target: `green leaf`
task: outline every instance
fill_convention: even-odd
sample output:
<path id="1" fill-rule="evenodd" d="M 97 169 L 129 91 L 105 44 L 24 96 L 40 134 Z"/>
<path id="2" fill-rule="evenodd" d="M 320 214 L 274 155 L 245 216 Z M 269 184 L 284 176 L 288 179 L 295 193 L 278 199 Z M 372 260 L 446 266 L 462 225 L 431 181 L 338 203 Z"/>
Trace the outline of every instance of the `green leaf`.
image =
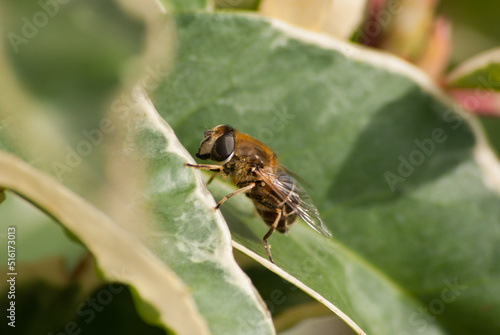
<path id="1" fill-rule="evenodd" d="M 462 63 L 449 75 L 448 82 L 448 86 L 452 88 L 467 88 L 480 89 L 492 91 L 500 91 L 500 48 L 496 48 L 478 55 Z M 478 97 L 479 98 L 484 99 L 484 94 Z"/>
<path id="2" fill-rule="evenodd" d="M 445 0 L 437 2 L 437 7 L 438 15 L 446 17 L 452 22 L 453 30 L 453 47 L 451 51 L 451 60 L 452 64 L 457 64 L 477 54 L 500 45 L 500 35 L 496 32 L 497 22 L 497 18 L 496 14 L 500 9 L 500 3 L 495 0 L 484 0 L 480 2 L 465 1 L 459 2 L 452 0 Z"/>
<path id="3" fill-rule="evenodd" d="M 484 129 L 486 134 L 487 134 L 489 143 L 491 143 L 492 148 L 494 148 L 496 153 L 497 157 L 500 157 L 500 118 L 496 117 L 486 117 L 480 119 L 481 124 Z"/>
<path id="4" fill-rule="evenodd" d="M 236 1 L 232 0 L 215 0 L 215 5 L 217 9 L 228 9 L 235 10 L 233 9 L 242 10 L 257 10 L 261 0 L 240 0 Z"/>
<path id="5" fill-rule="evenodd" d="M 161 3 L 165 5 L 167 10 L 180 11 L 178 12 L 184 11 L 207 10 L 212 10 L 214 6 L 212 0 L 161 0 Z"/>
<path id="6" fill-rule="evenodd" d="M 114 183 L 118 188 L 124 205 L 127 200 L 134 203 L 134 208 L 120 207 L 115 215 L 120 215 L 122 224 L 128 222 L 133 233 L 141 235 L 144 243 L 154 251 L 156 255 L 178 274 L 191 290 L 200 312 L 207 321 L 212 334 L 220 334 L 230 329 L 238 329 L 244 332 L 256 332 L 260 334 L 274 334 L 270 317 L 261 299 L 256 293 L 251 283 L 236 263 L 232 255 L 230 235 L 221 213 L 213 211 L 215 203 L 208 195 L 198 174 L 183 165 L 187 162 L 195 163 L 179 142 L 170 128 L 159 116 L 150 101 L 138 91 L 132 93 L 136 100 L 138 110 L 129 114 L 124 125 L 119 128 L 129 131 L 117 133 L 115 138 L 116 148 L 122 148 L 115 157 L 111 157 Z M 140 232 L 142 225 L 148 226 L 146 232 Z M 132 169 L 125 168 L 133 165 Z"/>
<path id="7" fill-rule="evenodd" d="M 136 96 L 118 86 L 124 72 L 132 70 L 122 64 L 136 65 L 137 59 L 127 54 L 139 44 L 152 40 L 154 24 L 148 25 L 149 36 L 142 37 L 141 24 L 127 16 L 112 3 L 96 3 L 90 2 L 61 7 L 58 15 L 20 50 L 21 54 L 8 60 L 0 49 L 1 87 L 8 98 L 0 100 L 0 154 L 6 155 L 4 164 L 14 164 L 10 171 L 2 169 L 1 189 L 13 190 L 54 218 L 95 256 L 98 268 L 105 280 L 122 282 L 128 285 L 136 301 L 137 310 L 146 320 L 181 334 L 223 333 L 228 329 L 255 330 L 263 334 L 274 334 L 269 313 L 251 283 L 232 258 L 229 232 L 220 214 L 215 214 L 194 171 L 184 168 L 183 163 L 190 159 L 164 121 L 154 116 L 155 112 L 139 92 L 141 103 L 137 105 Z M 23 16 L 31 17 L 40 10 L 38 2 L 28 8 L 13 2 L 9 12 L 9 25 L 1 26 L 6 31 L 20 32 Z M 155 77 L 158 67 L 145 58 L 143 71 Z M 20 83 L 24 77 L 30 83 L 40 100 L 31 95 Z M 29 232 L 29 227 L 18 221 L 20 232 Z M 79 43 L 76 54 L 66 46 Z M 14 54 L 11 46 L 7 44 L 6 54 Z M 49 236 L 50 230 L 44 229 L 40 237 Z M 26 238 L 19 241 L 25 251 Z M 51 53 L 49 63 L 42 56 Z M 84 47 L 89 40 L 94 47 Z M 168 30 L 161 36 L 171 36 Z M 110 101 L 112 112 L 108 113 Z"/>
<path id="8" fill-rule="evenodd" d="M 6 227 L 13 226 L 18 227 L 22 227 L 22 233 L 17 236 L 17 244 L 24 246 L 19 249 L 16 255 L 16 261 L 20 263 L 31 263 L 48 258 L 62 256 L 67 267 L 72 269 L 86 251 L 80 244 L 67 238 L 63 228 L 53 223 L 52 219 L 15 195 L 10 194 L 0 206 L 0 216 Z M 7 254 L 0 255 L 0 264 L 7 264 Z"/>
<path id="9" fill-rule="evenodd" d="M 125 285 L 114 283 L 103 284 L 97 277 L 94 263 L 91 257 L 85 257 L 73 271 L 68 272 L 60 258 L 45 258 L 36 262 L 23 262 L 18 256 L 22 251 L 21 247 L 32 247 L 23 241 L 22 236 L 25 231 L 22 225 L 18 225 L 16 243 L 18 247 L 16 254 L 16 266 L 15 299 L 9 298 L 10 283 L 6 281 L 0 283 L 0 303 L 4 306 L 9 306 L 10 301 L 15 301 L 15 334 L 29 334 L 42 333 L 46 334 L 77 333 L 108 334 L 111 330 L 120 332 L 156 334 L 165 334 L 164 330 L 146 323 L 138 316 L 131 294 Z M 3 322 L 0 326 L 0 331 L 4 334 L 12 333 L 12 327 Z M 60 245 L 60 240 L 55 242 Z"/>
<path id="10" fill-rule="evenodd" d="M 208 330 L 185 286 L 173 272 L 162 264 L 139 240 L 118 226 L 100 211 L 96 209 L 49 177 L 41 173 L 13 155 L 2 152 L 0 156 L 0 185 L 19 194 L 55 218 L 83 242 L 93 254 L 102 272 L 108 280 L 126 283 L 136 290 L 140 299 L 137 305 L 139 310 L 145 311 L 148 305 L 154 306 L 155 314 L 147 313 L 148 320 L 173 329 L 181 333 L 185 332 L 208 333 Z M 175 306 L 171 305 L 168 301 L 175 301 Z M 156 290 L 160 285 L 163 290 Z"/>
<path id="11" fill-rule="evenodd" d="M 179 47 L 177 59 L 169 77 L 151 94 L 156 107 L 190 153 L 195 154 L 203 137 L 203 130 L 219 124 L 230 124 L 272 146 L 280 156 L 284 165 L 311 183 L 310 194 L 334 235 L 333 240 L 321 237 L 301 222 L 296 224 L 288 235 L 275 234 L 269 239 L 277 265 L 268 264 L 260 241 L 268 228 L 255 213 L 249 200 L 244 197 L 230 199 L 222 209 L 231 230 L 235 246 L 327 305 L 360 333 L 377 334 L 423 333 L 496 334 L 500 328 L 497 316 L 500 312 L 500 265 L 497 261 L 500 242 L 498 192 L 485 186 L 484 180 L 489 179 L 495 189 L 499 190 L 499 163 L 482 144 L 482 135 L 473 133 L 469 124 L 459 116 L 442 92 L 422 73 L 396 58 L 361 49 L 273 21 L 252 16 L 229 14 L 186 14 L 177 16 Z M 235 188 L 216 181 L 211 188 L 217 200 Z M 475 152 L 491 159 L 486 167 L 475 162 L 473 149 L 478 138 L 481 149 Z"/>
<path id="12" fill-rule="evenodd" d="M 5 14 L 1 29 L 6 38 L 3 46 L 10 61 L 11 70 L 17 71 L 18 78 L 23 84 L 23 88 L 45 101 L 65 111 L 61 113 L 59 122 L 65 122 L 67 136 L 80 133 L 82 127 L 94 127 L 93 121 L 101 119 L 106 111 L 102 104 L 109 104 L 109 94 L 114 93 L 120 81 L 121 72 L 128 58 L 139 52 L 143 47 L 144 24 L 124 12 L 117 1 L 90 1 L 84 2 L 48 0 L 31 2 L 21 2 L 13 0 L 2 1 L 2 9 Z"/>
<path id="13" fill-rule="evenodd" d="M 458 65 L 449 75 L 447 79 L 447 87 L 461 105 L 485 116 L 480 119 L 482 125 L 490 143 L 495 149 L 498 157 L 500 150 L 499 125 L 498 118 L 500 111 L 500 47 L 487 51 L 471 58 Z"/>
<path id="14" fill-rule="evenodd" d="M 139 89 L 133 95 L 135 103 L 122 123 L 123 114 L 110 114 L 107 118 L 114 129 L 103 149 L 108 152 L 109 167 L 113 172 L 109 187 L 114 190 L 110 195 L 107 191 L 100 195 L 102 204 L 114 221 L 110 220 L 101 212 L 46 176 L 13 156 L 5 154 L 0 181 L 1 185 L 20 194 L 57 219 L 95 255 L 100 270 L 107 279 L 127 283 L 138 298 L 138 308 L 141 315 L 150 322 L 163 325 L 181 333 L 220 333 L 228 329 L 255 330 L 262 334 L 274 334 L 270 318 L 249 280 L 237 265 L 232 257 L 229 233 L 221 215 L 213 211 L 214 203 L 207 202 L 207 197 L 193 171 L 182 165 L 191 158 L 180 145 L 173 133 L 161 119 Z M 59 208 L 64 194 L 66 206 Z"/>

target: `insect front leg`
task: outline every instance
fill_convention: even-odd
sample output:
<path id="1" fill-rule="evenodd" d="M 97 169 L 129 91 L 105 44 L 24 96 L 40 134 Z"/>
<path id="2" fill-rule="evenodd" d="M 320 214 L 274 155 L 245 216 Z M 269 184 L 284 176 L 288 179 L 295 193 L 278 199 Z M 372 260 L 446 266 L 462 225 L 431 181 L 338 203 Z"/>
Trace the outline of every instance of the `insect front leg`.
<path id="1" fill-rule="evenodd" d="M 216 172 L 220 172 L 223 170 L 223 166 L 219 165 L 203 164 L 194 164 L 184 163 L 185 168 L 186 167 L 190 167 L 198 169 L 211 171 Z"/>
<path id="2" fill-rule="evenodd" d="M 216 210 L 227 200 L 232 197 L 241 193 L 246 192 L 256 186 L 256 184 L 254 183 L 250 183 L 250 184 L 237 190 L 237 191 L 231 193 L 227 195 L 222 199 L 219 202 L 215 207 L 214 209 Z"/>
<path id="3" fill-rule="evenodd" d="M 277 213 L 278 213 L 276 218 L 272 225 L 271 225 L 269 230 L 263 238 L 263 243 L 270 261 L 274 264 L 270 249 L 270 246 L 267 240 L 274 232 L 280 221 L 282 214 L 282 209 L 280 208 L 276 208 Z"/>
<path id="4" fill-rule="evenodd" d="M 186 167 L 191 167 L 195 168 L 214 172 L 214 173 L 209 179 L 206 184 L 209 185 L 218 174 L 223 170 L 223 166 L 219 165 L 203 164 L 194 164 L 184 163 L 185 168 Z"/>

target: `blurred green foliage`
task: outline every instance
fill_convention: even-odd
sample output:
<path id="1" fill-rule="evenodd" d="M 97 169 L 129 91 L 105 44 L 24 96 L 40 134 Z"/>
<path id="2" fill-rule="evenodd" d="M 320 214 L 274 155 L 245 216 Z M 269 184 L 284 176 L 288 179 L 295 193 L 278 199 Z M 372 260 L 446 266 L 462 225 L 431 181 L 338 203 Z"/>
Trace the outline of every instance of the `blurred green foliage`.
<path id="1" fill-rule="evenodd" d="M 97 127 L 104 114 L 108 111 L 111 95 L 115 94 L 128 63 L 132 58 L 140 53 L 143 47 L 144 29 L 143 23 L 127 14 L 113 1 L 88 0 L 84 1 L 69 1 L 66 5 L 54 0 L 28 1 L 7 0 L 2 2 L 2 29 L 4 33 L 4 42 L 8 57 L 22 85 L 37 98 L 54 106 L 62 115 L 69 134 L 84 128 L 92 129 Z M 11 34 L 9 39 L 9 33 L 13 33 L 27 40 L 18 44 Z M 42 20 L 45 14 L 47 21 Z"/>

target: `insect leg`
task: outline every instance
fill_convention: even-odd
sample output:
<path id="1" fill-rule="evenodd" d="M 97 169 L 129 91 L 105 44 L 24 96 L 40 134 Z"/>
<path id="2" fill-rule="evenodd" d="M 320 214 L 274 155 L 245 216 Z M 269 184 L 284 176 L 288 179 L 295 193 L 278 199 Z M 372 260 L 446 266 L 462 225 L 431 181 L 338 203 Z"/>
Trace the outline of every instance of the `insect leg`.
<path id="1" fill-rule="evenodd" d="M 199 169 L 211 171 L 215 172 L 219 172 L 223 170 L 223 167 L 220 165 L 201 164 L 194 164 L 184 163 L 184 166 L 187 167 L 191 167 Z"/>
<path id="2" fill-rule="evenodd" d="M 237 190 L 237 191 L 231 193 L 227 195 L 221 200 L 219 202 L 215 207 L 214 209 L 217 210 L 225 201 L 234 196 L 247 191 L 251 189 L 257 185 L 254 183 L 250 183 L 250 184 Z"/>
<path id="3" fill-rule="evenodd" d="M 275 220 L 271 226 L 269 230 L 263 238 L 263 243 L 266 250 L 266 252 L 271 262 L 274 263 L 273 259 L 271 255 L 270 246 L 267 240 L 274 232 L 281 218 L 282 213 L 282 209 L 281 208 L 277 208 L 276 210 L 278 214 Z"/>

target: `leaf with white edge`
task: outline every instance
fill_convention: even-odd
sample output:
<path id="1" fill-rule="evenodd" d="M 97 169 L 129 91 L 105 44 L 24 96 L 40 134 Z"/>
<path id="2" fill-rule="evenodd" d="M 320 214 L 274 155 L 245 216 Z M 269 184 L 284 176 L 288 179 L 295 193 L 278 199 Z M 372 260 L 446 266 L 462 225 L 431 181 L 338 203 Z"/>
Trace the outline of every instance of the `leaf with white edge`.
<path id="1" fill-rule="evenodd" d="M 329 316 L 327 317 L 318 317 L 309 319 L 302 322 L 290 329 L 279 333 L 279 335 L 300 335 L 307 334 L 322 335 L 339 334 L 345 335 L 353 333 L 351 329 L 347 328 L 346 324 L 342 322 L 342 320 L 335 316 Z"/>
<path id="2" fill-rule="evenodd" d="M 446 85 L 450 93 L 461 106 L 477 114 L 496 116 L 500 116 L 500 48 L 496 48 L 485 52 L 469 59 L 458 66 L 451 72 L 447 79 Z"/>
<path id="3" fill-rule="evenodd" d="M 1 221 L 10 226 L 22 227 L 22 233 L 18 234 L 15 242 L 21 247 L 16 255 L 16 261 L 18 264 L 27 263 L 33 263 L 48 258 L 54 258 L 61 257 L 64 261 L 64 265 L 69 268 L 73 268 L 81 258 L 88 251 L 82 245 L 70 239 L 61 227 L 54 224 L 52 219 L 25 201 L 14 195 L 10 194 L 0 206 L 0 215 Z M 6 265 L 8 256 L 6 253 L 0 256 L 0 264 Z M 7 242 L 6 235 L 5 240 L 1 242 Z"/>
<path id="4" fill-rule="evenodd" d="M 213 210 L 215 203 L 205 188 L 199 172 L 184 166 L 187 162 L 194 163 L 192 158 L 179 142 L 171 129 L 157 113 L 152 103 L 138 87 L 132 94 L 136 100 L 136 110 L 130 113 L 121 128 L 128 131 L 115 133 L 116 151 L 110 150 L 110 174 L 121 204 L 112 215 L 135 235 L 139 236 L 148 247 L 178 275 L 188 285 L 201 313 L 206 318 L 212 334 L 222 334 L 229 329 L 238 329 L 242 332 L 255 332 L 261 334 L 274 334 L 274 328 L 268 311 L 247 277 L 233 259 L 230 234 L 221 214 Z"/>
<path id="5" fill-rule="evenodd" d="M 105 151 L 110 179 L 94 199 L 113 221 L 106 217 L 98 210 L 74 195 L 76 199 L 74 204 L 69 199 L 65 208 L 71 207 L 68 212 L 60 213 L 56 211 L 63 202 L 57 191 L 69 193 L 63 186 L 53 182 L 55 190 L 48 190 L 44 202 L 18 187 L 19 183 L 31 183 L 21 175 L 11 179 L 19 182 L 0 185 L 20 194 L 57 219 L 95 255 L 99 267 L 108 280 L 115 280 L 124 282 L 153 308 L 139 302 L 138 309 L 147 320 L 170 327 L 181 334 L 220 334 L 228 329 L 255 330 L 262 334 L 275 334 L 269 313 L 248 278 L 234 261 L 229 231 L 220 213 L 213 211 L 215 203 L 208 197 L 198 172 L 184 167 L 184 163 L 193 160 L 178 141 L 173 132 L 158 115 L 143 91 L 138 88 L 132 94 L 135 100 L 128 110 L 127 117 L 120 113 L 111 113 L 105 118 L 114 128 L 100 148 Z M 32 180 L 44 177 L 42 173 L 28 166 L 37 175 L 31 176 Z M 79 216 L 81 211 L 86 211 L 87 215 L 74 220 L 71 214 Z M 161 277 L 167 271 L 175 280 Z M 49 187 L 47 180 L 44 185 L 35 188 L 39 190 Z M 114 242 L 106 246 L 100 245 L 110 239 Z M 185 297 L 186 301 L 176 302 L 179 296 Z M 181 286 L 168 289 L 168 284 Z M 159 318 L 155 315 L 154 308 L 160 312 Z M 176 321 L 170 324 L 172 316 Z M 52 198 L 50 192 L 56 192 Z M 92 216 L 104 216 L 98 219 Z"/>
<path id="6" fill-rule="evenodd" d="M 447 86 L 451 88 L 464 88 L 479 89 L 495 91 L 500 91 L 500 48 L 496 48 L 485 52 L 475 56 L 470 59 L 465 61 L 459 65 L 448 75 L 447 82 Z"/>
<path id="7" fill-rule="evenodd" d="M 135 237 L 122 229 L 101 212 L 51 178 L 42 173 L 11 154 L 0 152 L 0 185 L 15 192 L 55 218 L 77 237 L 92 252 L 101 271 L 108 280 L 125 283 L 134 288 L 140 298 L 136 301 L 140 310 L 152 309 L 146 305 L 153 306 L 156 315 L 151 314 L 145 315 L 149 321 L 171 329 L 180 334 L 210 334 L 206 323 L 197 310 L 196 305 L 187 288 L 173 271 L 169 269 L 149 250 Z"/>
<path id="8" fill-rule="evenodd" d="M 179 43 L 177 60 L 169 76 L 151 96 L 156 108 L 172 127 L 185 147 L 193 154 L 197 151 L 204 129 L 226 123 L 260 139 L 277 151 L 285 166 L 302 176 L 312 185 L 310 194 L 333 234 L 335 239 L 323 238 L 299 221 L 286 236 L 276 233 L 270 239 L 276 266 L 266 260 L 261 240 L 268 228 L 255 213 L 249 200 L 244 197 L 230 198 L 221 209 L 231 229 L 235 247 L 246 253 L 327 305 L 360 333 L 377 334 L 417 333 L 442 334 L 446 332 L 496 334 L 500 326 L 497 316 L 500 312 L 500 264 L 494 261 L 500 251 L 498 162 L 482 141 L 482 134 L 473 132 L 469 124 L 457 114 L 452 104 L 424 73 L 395 57 L 363 49 L 275 21 L 247 15 L 225 14 L 185 14 L 177 16 Z M 226 183 L 214 182 L 211 189 L 217 200 L 235 188 Z M 488 178 L 492 181 L 489 189 L 482 181 Z M 482 151 L 473 152 L 477 140 Z"/>

